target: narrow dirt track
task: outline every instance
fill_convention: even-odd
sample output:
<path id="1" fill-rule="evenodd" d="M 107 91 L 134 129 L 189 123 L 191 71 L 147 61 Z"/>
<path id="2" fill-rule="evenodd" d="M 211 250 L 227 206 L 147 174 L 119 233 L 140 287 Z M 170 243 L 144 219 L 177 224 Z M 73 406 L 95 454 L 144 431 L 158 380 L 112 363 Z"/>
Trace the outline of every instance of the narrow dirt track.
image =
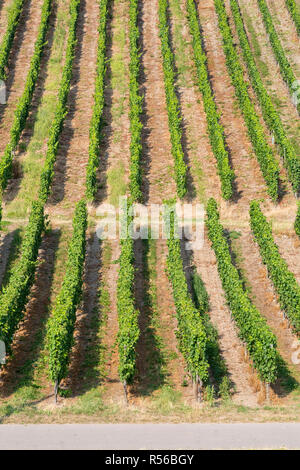
<path id="1" fill-rule="evenodd" d="M 74 204 L 84 196 L 85 188 L 86 165 L 88 161 L 89 131 L 92 110 L 96 68 L 99 13 L 98 3 L 91 0 L 83 0 L 81 4 L 77 29 L 77 35 L 78 41 L 75 56 L 71 89 L 69 96 L 69 111 L 60 140 L 60 145 L 54 170 L 55 174 L 52 189 L 52 194 L 49 200 L 49 212 L 64 215 L 69 207 L 73 211 Z"/>
<path id="2" fill-rule="evenodd" d="M 210 247 L 208 239 L 205 236 L 204 246 L 202 250 L 194 251 L 194 262 L 208 292 L 210 299 L 210 317 L 219 334 L 219 342 L 221 353 L 226 363 L 228 370 L 230 379 L 234 386 L 235 392 L 233 396 L 234 402 L 250 406 L 257 406 L 258 400 L 258 395 L 249 383 L 250 379 L 249 366 L 243 359 L 243 351 L 242 346 L 237 334 L 237 330 L 233 320 L 231 320 L 229 308 L 227 307 L 225 298 L 218 272 L 216 259 L 214 253 Z"/>
<path id="3" fill-rule="evenodd" d="M 22 13 L 20 17 L 20 21 L 14 41 L 8 65 L 8 76 L 6 84 L 7 92 L 7 103 L 4 105 L 0 105 L 0 118 L 1 122 L 0 129 L 0 155 L 3 152 L 9 138 L 9 132 L 13 121 L 14 113 L 18 100 L 23 93 L 26 78 L 30 65 L 30 61 L 34 49 L 34 45 L 39 27 L 41 14 L 42 0 L 26 0 Z"/>

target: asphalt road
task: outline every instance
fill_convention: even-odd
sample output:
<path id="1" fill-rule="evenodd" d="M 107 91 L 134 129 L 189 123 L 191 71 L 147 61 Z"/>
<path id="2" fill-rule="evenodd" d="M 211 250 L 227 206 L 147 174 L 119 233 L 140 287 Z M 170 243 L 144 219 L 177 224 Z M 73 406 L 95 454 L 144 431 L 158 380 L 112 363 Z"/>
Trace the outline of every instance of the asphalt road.
<path id="1" fill-rule="evenodd" d="M 155 449 L 162 450 L 169 450 L 184 449 L 188 450 L 205 449 L 300 449 L 300 423 L 294 424 L 265 423 L 267 424 L 149 424 L 126 424 L 94 424 L 88 425 L 84 424 L 58 425 L 0 425 L 0 450 L 7 450 L 30 449 L 35 450 L 41 449 L 46 450 L 64 449 L 73 450 L 79 449 L 94 450 L 102 449 L 107 450 L 151 450 Z"/>

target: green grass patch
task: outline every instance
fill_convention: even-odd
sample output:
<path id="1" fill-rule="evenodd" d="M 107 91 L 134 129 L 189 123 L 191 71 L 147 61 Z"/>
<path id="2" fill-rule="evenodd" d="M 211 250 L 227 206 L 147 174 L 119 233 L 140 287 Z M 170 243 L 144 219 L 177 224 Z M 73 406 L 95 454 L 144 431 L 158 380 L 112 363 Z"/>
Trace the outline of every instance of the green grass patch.
<path id="1" fill-rule="evenodd" d="M 116 207 L 119 205 L 119 198 L 125 195 L 127 190 L 127 186 L 125 180 L 125 168 L 123 163 L 120 161 L 108 171 L 107 176 L 107 182 L 109 190 L 109 202 Z"/>
<path id="2" fill-rule="evenodd" d="M 257 34 L 254 27 L 252 19 L 244 9 L 243 10 L 243 15 L 246 26 L 249 33 L 249 39 L 250 43 L 252 46 L 252 50 L 261 74 L 262 74 L 263 78 L 265 78 L 269 76 L 269 70 L 267 64 L 263 61 L 262 56 L 261 41 L 257 36 Z"/>
<path id="3" fill-rule="evenodd" d="M 192 408 L 187 405 L 183 402 L 181 392 L 177 391 L 170 385 L 166 385 L 153 397 L 152 404 L 152 408 L 154 412 L 160 415 L 165 416 L 171 415 L 174 413 L 187 413 L 192 411 Z"/>

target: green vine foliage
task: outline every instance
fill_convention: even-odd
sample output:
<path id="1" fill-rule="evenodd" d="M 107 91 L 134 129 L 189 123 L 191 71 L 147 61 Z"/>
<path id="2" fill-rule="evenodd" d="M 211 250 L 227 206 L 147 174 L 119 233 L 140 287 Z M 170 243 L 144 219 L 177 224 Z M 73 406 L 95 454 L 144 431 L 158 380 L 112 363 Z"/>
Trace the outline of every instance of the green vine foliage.
<path id="1" fill-rule="evenodd" d="M 262 380 L 267 383 L 272 383 L 276 380 L 278 372 L 277 367 L 277 356 L 278 358 L 276 338 L 270 330 L 265 320 L 251 301 L 247 293 L 244 289 L 242 281 L 235 266 L 233 265 L 229 248 L 220 220 L 217 204 L 214 199 L 210 199 L 207 205 L 207 214 L 206 223 L 208 231 L 208 235 L 216 255 L 218 265 L 218 269 L 227 301 L 239 331 L 239 336 L 246 346 L 254 366 Z"/>
<path id="2" fill-rule="evenodd" d="M 13 157 L 13 153 L 17 146 L 23 130 L 24 130 L 29 112 L 34 91 L 39 74 L 41 61 L 42 56 L 49 24 L 49 20 L 52 4 L 52 0 L 45 0 L 42 7 L 41 20 L 37 39 L 35 43 L 34 52 L 31 61 L 30 66 L 25 85 L 25 88 L 21 97 L 18 102 L 16 110 L 14 115 L 14 119 L 10 133 L 10 140 L 5 149 L 4 154 L 0 162 L 0 188 L 2 191 L 6 188 L 8 180 L 11 176 Z"/>
<path id="3" fill-rule="evenodd" d="M 140 201 L 142 197 L 141 184 L 141 173 L 140 162 L 142 150 L 141 134 L 143 128 L 141 118 L 143 99 L 140 94 L 139 84 L 140 68 L 140 53 L 139 44 L 140 32 L 138 24 L 138 0 L 130 0 L 129 6 L 130 28 L 129 34 L 130 48 L 130 88 L 129 92 L 130 106 L 130 131 L 131 135 L 130 154 L 130 199 L 128 207 L 122 209 L 121 222 L 124 231 L 126 226 L 126 234 L 121 240 L 121 253 L 119 261 L 120 265 L 117 287 L 117 299 L 118 321 L 119 328 L 118 333 L 119 368 L 119 376 L 121 381 L 126 385 L 132 383 L 135 375 L 136 367 L 136 344 L 140 335 L 138 320 L 139 313 L 135 306 L 134 290 L 135 280 L 134 253 L 134 241 L 128 230 L 133 221 L 132 214 L 132 204 Z"/>
<path id="4" fill-rule="evenodd" d="M 57 154 L 59 143 L 59 139 L 63 126 L 65 118 L 68 112 L 67 102 L 70 88 L 75 49 L 77 43 L 76 36 L 76 30 L 78 19 L 80 0 L 71 0 L 70 7 L 70 22 L 66 52 L 66 56 L 59 93 L 55 114 L 49 133 L 49 136 L 47 150 L 44 167 L 41 175 L 39 195 L 40 200 L 45 203 L 50 193 L 54 172 L 54 166 Z"/>
<path id="5" fill-rule="evenodd" d="M 168 254 L 167 263 L 168 273 L 173 289 L 173 295 L 176 308 L 178 325 L 177 335 L 179 343 L 179 347 L 185 359 L 188 370 L 194 380 L 198 378 L 205 382 L 208 378 L 207 346 L 207 337 L 203 317 L 204 311 L 200 312 L 196 308 L 189 292 L 182 261 L 180 241 L 175 234 L 177 226 L 174 213 L 170 213 L 170 236 L 167 241 L 168 247 Z"/>
<path id="6" fill-rule="evenodd" d="M 183 198 L 187 191 L 186 181 L 187 175 L 187 168 L 184 159 L 184 154 L 182 144 L 182 132 L 179 101 L 176 94 L 175 85 L 174 56 L 170 46 L 169 37 L 168 14 L 168 8 L 169 4 L 168 0 L 159 0 L 159 31 L 161 42 L 161 48 L 163 60 L 164 81 L 166 98 L 169 123 L 169 127 L 171 138 L 172 150 L 172 154 L 174 158 L 175 166 L 175 174 L 178 198 Z"/>
<path id="7" fill-rule="evenodd" d="M 140 58 L 139 41 L 140 33 L 138 25 L 138 0 L 130 0 L 130 85 L 130 131 L 131 135 L 130 154 L 130 190 L 131 196 L 134 201 L 140 201 L 142 197 L 141 186 L 141 173 L 140 162 L 142 150 L 141 134 L 143 127 L 141 120 L 141 118 L 143 99 L 140 94 L 139 87 L 140 65 Z"/>
<path id="8" fill-rule="evenodd" d="M 7 66 L 9 56 L 19 21 L 20 15 L 22 11 L 24 0 L 15 0 L 13 4 L 11 5 L 7 22 L 7 28 L 1 43 L 0 48 L 0 80 L 5 80 L 6 77 L 5 70 Z"/>
<path id="9" fill-rule="evenodd" d="M 245 29 L 239 6 L 238 0 L 231 0 L 231 9 L 237 30 L 244 59 L 247 66 L 252 85 L 259 100 L 264 119 L 271 132 L 273 132 L 275 137 L 275 141 L 279 146 L 281 155 L 288 173 L 289 179 L 291 181 L 294 191 L 298 193 L 300 186 L 300 162 L 293 146 L 287 136 L 280 117 L 274 106 L 270 97 L 264 85 L 254 59 Z"/>
<path id="10" fill-rule="evenodd" d="M 99 166 L 99 150 L 101 138 L 101 127 L 104 105 L 104 83 L 106 68 L 106 54 L 107 24 L 109 0 L 100 0 L 100 18 L 98 43 L 96 80 L 95 89 L 93 112 L 90 126 L 89 141 L 89 158 L 87 167 L 86 184 L 86 196 L 88 200 L 93 200 L 97 191 L 97 170 Z"/>
<path id="11" fill-rule="evenodd" d="M 294 22 L 295 23 L 298 35 L 300 36 L 300 7 L 296 5 L 296 4 L 295 0 L 285 0 L 286 5 Z"/>
<path id="12" fill-rule="evenodd" d="M 32 209 L 21 250 L 21 255 L 12 273 L 8 284 L 1 293 L 0 320 L 0 337 L 5 343 L 9 352 L 9 347 L 23 315 L 34 279 L 38 252 L 44 227 L 44 207 L 52 179 L 47 179 L 50 155 L 56 154 L 58 144 L 58 140 L 66 112 L 66 105 L 71 78 L 74 50 L 76 43 L 75 32 L 80 0 L 72 0 L 70 5 L 71 11 L 71 18 L 67 48 L 66 59 L 55 119 L 50 130 L 46 163 L 42 177 L 39 195 L 39 200 L 33 203 Z M 34 88 L 38 75 L 41 56 L 45 40 L 51 7 L 51 1 L 45 1 L 42 10 L 42 18 L 38 36 L 24 93 L 21 99 L 15 117 L 14 128 L 21 134 L 21 127 L 18 123 L 18 118 L 25 126 L 26 114 L 28 114 L 30 104 L 28 100 L 32 98 Z M 11 147 L 14 148 L 17 144 L 17 135 Z M 81 202 L 81 213 L 84 209 L 85 205 Z"/>
<path id="13" fill-rule="evenodd" d="M 228 21 L 225 6 L 223 0 L 214 0 L 216 10 L 218 17 L 219 27 L 223 40 L 223 46 L 226 58 L 226 62 L 241 110 L 243 114 L 250 138 L 261 169 L 263 175 L 266 182 L 269 195 L 273 200 L 277 200 L 279 187 L 279 166 L 268 143 L 254 105 L 249 95 L 248 86 L 244 79 L 244 73 L 234 44 L 233 37 Z"/>
<path id="14" fill-rule="evenodd" d="M 40 246 L 42 234 L 44 229 L 44 210 L 43 205 L 39 202 L 34 202 L 32 208 L 28 224 L 25 233 L 21 248 L 21 254 L 11 273 L 8 284 L 2 290 L 0 297 L 0 338 L 5 344 L 8 352 L 10 352 L 10 347 L 15 333 L 23 316 L 28 299 L 29 293 L 34 281 L 38 252 Z"/>
<path id="15" fill-rule="evenodd" d="M 136 369 L 136 346 L 140 333 L 138 321 L 139 312 L 135 307 L 134 289 L 135 281 L 134 254 L 134 241 L 128 232 L 121 240 L 121 253 L 119 261 L 120 267 L 117 285 L 117 299 L 118 321 L 119 326 L 118 335 L 119 367 L 119 377 L 124 384 L 129 384 L 133 381 Z M 130 214 L 131 209 L 130 206 L 122 211 L 122 229 L 129 227 L 132 222 L 132 217 Z"/>
<path id="16" fill-rule="evenodd" d="M 68 249 L 68 256 L 66 270 L 61 289 L 57 297 L 55 305 L 47 329 L 47 341 L 49 352 L 49 370 L 51 381 L 59 383 L 67 375 L 70 353 L 73 343 L 73 336 L 76 317 L 76 311 L 82 295 L 82 282 L 85 257 L 87 220 L 87 210 L 85 201 L 81 200 L 76 207 L 73 222 L 73 234 Z"/>
<path id="17" fill-rule="evenodd" d="M 201 314 L 205 314 L 209 312 L 210 309 L 208 292 L 207 291 L 204 283 L 202 279 L 195 269 L 195 272 L 193 272 L 192 279 L 192 284 L 195 301 L 197 308 L 201 313 Z"/>
<path id="18" fill-rule="evenodd" d="M 286 261 L 280 255 L 278 247 L 274 241 L 271 226 L 262 212 L 258 201 L 252 201 L 250 208 L 250 214 L 251 228 L 254 235 L 255 239 L 259 246 L 261 255 L 263 262 L 267 267 L 270 278 L 278 295 L 280 304 L 283 311 L 285 311 L 294 330 L 298 333 L 300 332 L 300 288 L 293 273 L 289 271 Z"/>
<path id="19" fill-rule="evenodd" d="M 295 230 L 296 234 L 300 237 L 300 203 L 298 203 L 298 206 L 297 213 L 294 225 Z"/>
<path id="20" fill-rule="evenodd" d="M 265 0 L 257 0 L 262 16 L 266 31 L 267 31 L 274 54 L 279 65 L 281 74 L 289 89 L 292 95 L 296 90 L 300 88 L 299 84 L 295 89 L 295 84 L 297 84 L 297 80 L 292 68 L 286 56 L 283 48 L 275 28 L 270 11 Z M 297 106 L 298 111 L 300 114 L 300 102 Z"/>
<path id="21" fill-rule="evenodd" d="M 198 82 L 200 90 L 202 94 L 207 121 L 209 136 L 213 151 L 217 161 L 218 172 L 221 180 L 222 195 L 225 200 L 229 200 L 233 194 L 233 187 L 234 173 L 230 166 L 229 157 L 225 141 L 224 130 L 220 122 L 220 118 L 214 98 L 213 91 L 210 83 L 207 65 L 207 58 L 202 46 L 202 37 L 199 25 L 199 21 L 195 4 L 195 0 L 187 0 L 187 10 L 189 26 L 192 37 L 192 42 L 194 54 L 194 58 L 197 70 Z"/>

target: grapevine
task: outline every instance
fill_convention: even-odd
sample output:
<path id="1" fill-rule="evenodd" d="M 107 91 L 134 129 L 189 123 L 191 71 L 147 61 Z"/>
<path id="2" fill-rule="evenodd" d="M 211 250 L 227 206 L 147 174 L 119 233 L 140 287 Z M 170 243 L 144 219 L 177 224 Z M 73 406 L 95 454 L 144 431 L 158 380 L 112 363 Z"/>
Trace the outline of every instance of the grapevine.
<path id="1" fill-rule="evenodd" d="M 219 175 L 221 180 L 222 194 L 225 200 L 231 199 L 233 193 L 233 185 L 234 173 L 230 166 L 229 158 L 224 135 L 224 130 L 220 122 L 218 111 L 214 100 L 213 91 L 210 83 L 206 56 L 202 46 L 202 38 L 199 26 L 197 13 L 194 0 L 187 0 L 187 11 L 190 31 L 193 39 L 193 45 L 194 57 L 197 69 L 198 81 L 199 87 L 202 93 L 207 120 L 208 130 L 213 151 L 217 161 Z"/>
<path id="2" fill-rule="evenodd" d="M 46 35 L 48 30 L 50 13 L 51 14 L 52 0 L 45 0 L 42 7 L 41 20 L 37 39 L 35 43 L 34 51 L 26 81 L 25 88 L 21 97 L 19 100 L 14 116 L 14 120 L 10 132 L 10 140 L 5 149 L 4 154 L 0 162 L 0 189 L 3 191 L 6 187 L 12 172 L 12 165 L 14 152 L 19 142 L 23 130 L 24 130 L 29 112 L 33 95 L 39 74 L 42 55 L 44 50 Z"/>
<path id="3" fill-rule="evenodd" d="M 182 262 L 180 240 L 175 236 L 176 230 L 176 218 L 173 212 L 170 213 L 170 235 L 167 242 L 168 248 L 168 254 L 167 263 L 168 273 L 172 286 L 177 315 L 178 327 L 177 335 L 179 343 L 179 348 L 185 359 L 188 370 L 195 384 L 199 380 L 202 384 L 208 379 L 207 344 L 207 339 L 206 330 L 203 319 L 205 306 L 201 312 L 197 310 L 189 292 Z"/>
<path id="4" fill-rule="evenodd" d="M 300 203 L 298 203 L 298 206 L 297 213 L 294 225 L 295 230 L 296 234 L 300 237 Z"/>
<path id="5" fill-rule="evenodd" d="M 253 87 L 259 100 L 263 114 L 264 119 L 272 133 L 274 133 L 275 141 L 279 146 L 281 155 L 288 172 L 289 178 L 293 186 L 294 191 L 298 192 L 300 185 L 300 162 L 295 150 L 287 136 L 279 115 L 275 108 L 269 95 L 265 88 L 254 59 L 244 26 L 243 21 L 239 7 L 238 0 L 231 0 L 231 7 L 241 46 L 244 59 L 246 63 L 251 81 Z"/>
<path id="6" fill-rule="evenodd" d="M 263 128 L 260 122 L 253 103 L 250 98 L 248 90 L 248 86 L 244 79 L 243 70 L 236 50 L 234 44 L 231 30 L 229 24 L 223 0 L 214 0 L 215 5 L 218 17 L 219 27 L 223 40 L 223 46 L 226 58 L 226 62 L 236 94 L 242 112 L 248 129 L 248 133 L 250 138 L 262 172 L 266 182 L 269 195 L 273 200 L 277 200 L 279 187 L 279 169 L 278 164 L 266 139 Z"/>
<path id="7" fill-rule="evenodd" d="M 223 228 L 220 222 L 217 204 L 214 199 L 210 199 L 207 205 L 207 214 L 206 223 L 208 230 L 208 235 L 216 255 L 218 265 L 218 269 L 227 301 L 235 321 L 239 330 L 239 336 L 246 345 L 247 349 L 252 360 L 253 364 L 262 380 L 267 383 L 273 383 L 277 377 L 277 348 L 276 338 L 270 330 L 265 320 L 251 301 L 247 293 L 244 289 L 236 267 L 233 265 L 229 248 L 227 241 L 224 235 Z"/>
<path id="8" fill-rule="evenodd" d="M 70 89 L 75 48 L 77 43 L 76 38 L 76 32 L 79 10 L 80 0 L 71 0 L 70 7 L 70 22 L 67 46 L 65 63 L 63 68 L 62 79 L 58 97 L 55 114 L 49 133 L 49 136 L 47 150 L 44 167 L 42 171 L 40 182 L 39 198 L 45 203 L 49 195 L 53 178 L 54 170 L 54 164 L 56 159 L 59 143 L 59 139 L 65 118 L 68 112 L 67 101 Z"/>
<path id="9" fill-rule="evenodd" d="M 119 261 L 120 267 L 117 285 L 117 299 L 118 321 L 119 325 L 118 338 L 119 362 L 119 376 L 124 386 L 125 395 L 127 400 L 127 392 L 126 388 L 128 384 L 132 382 L 135 374 L 136 366 L 136 351 L 135 347 L 140 334 L 138 322 L 138 317 L 139 313 L 135 307 L 134 290 L 135 275 L 134 260 L 134 241 L 128 233 L 125 238 L 121 240 L 121 253 Z M 122 227 L 128 227 L 133 218 L 129 215 L 130 207 L 123 210 L 122 217 Z"/>
<path id="10" fill-rule="evenodd" d="M 93 112 L 90 127 L 90 131 L 89 136 L 90 140 L 89 145 L 89 158 L 87 167 L 86 186 L 86 198 L 92 201 L 97 191 L 97 170 L 99 166 L 99 149 L 101 137 L 101 123 L 103 114 L 104 102 L 104 81 L 106 69 L 106 32 L 109 0 L 100 0 L 100 20 L 98 45 L 97 72 L 95 90 Z"/>
<path id="11" fill-rule="evenodd" d="M 49 352 L 49 371 L 51 380 L 55 383 L 55 393 L 57 398 L 57 393 L 60 382 L 67 374 L 71 350 L 73 343 L 73 335 L 76 318 L 76 310 L 81 298 L 83 272 L 85 257 L 87 218 L 87 210 L 85 201 L 81 200 L 76 207 L 73 222 L 73 234 L 69 244 L 66 270 L 61 289 L 57 297 L 56 302 L 47 329 L 47 341 Z"/>
<path id="12" fill-rule="evenodd" d="M 25 233 L 21 248 L 21 255 L 13 269 L 7 285 L 2 290 L 0 296 L 0 338 L 5 344 L 8 352 L 10 352 L 10 347 L 15 333 L 23 317 L 29 294 L 34 281 L 39 247 L 41 242 L 42 233 L 44 229 L 44 206 L 39 202 L 34 202 L 32 208 L 28 224 Z"/>
<path id="13" fill-rule="evenodd" d="M 279 65 L 280 70 L 281 74 L 289 89 L 291 94 L 292 95 L 300 89 L 300 84 L 297 85 L 298 82 L 291 66 L 285 54 L 284 50 L 280 41 L 274 25 L 270 11 L 265 0 L 257 0 L 262 15 L 265 28 L 269 36 L 270 41 L 274 54 Z M 300 113 L 300 102 L 296 106 L 299 113 Z"/>
<path id="14" fill-rule="evenodd" d="M 1 43 L 0 48 L 0 80 L 5 80 L 6 76 L 5 71 L 12 46 L 18 24 L 19 24 L 19 19 L 23 8 L 24 0 L 15 0 L 13 4 L 10 8 L 9 14 L 7 22 L 7 28 L 4 36 Z"/>
<path id="15" fill-rule="evenodd" d="M 296 3 L 295 0 L 285 0 L 286 5 L 289 11 L 291 16 L 295 23 L 298 35 L 300 36 L 300 12 L 299 7 Z"/>
<path id="16" fill-rule="evenodd" d="M 278 295 L 279 301 L 282 309 L 287 315 L 291 325 L 296 332 L 300 333 L 300 288 L 293 273 L 289 271 L 286 261 L 280 255 L 278 247 L 274 241 L 271 226 L 262 212 L 258 201 L 252 201 L 250 208 L 250 214 L 251 228 L 254 235 L 255 239 L 258 244 L 263 262 L 267 267 L 270 278 Z"/>
<path id="17" fill-rule="evenodd" d="M 141 135 L 143 126 L 140 118 L 142 111 L 142 98 L 139 91 L 140 58 L 139 43 L 139 38 L 140 34 L 138 24 L 138 0 L 131 0 L 130 3 L 130 82 L 130 131 L 131 135 L 130 152 L 130 191 L 132 200 L 139 201 L 142 195 L 141 188 L 141 172 L 140 163 L 142 148 Z"/>
<path id="18" fill-rule="evenodd" d="M 176 94 L 175 85 L 174 56 L 170 46 L 169 37 L 168 14 L 168 0 L 159 0 L 159 32 L 161 40 L 161 47 L 163 62 L 164 81 L 166 98 L 169 123 L 169 127 L 171 138 L 172 149 L 175 165 L 175 174 L 178 198 L 183 198 L 187 192 L 186 179 L 187 168 L 184 159 L 184 154 L 182 144 L 182 133 L 180 111 L 179 102 Z"/>

